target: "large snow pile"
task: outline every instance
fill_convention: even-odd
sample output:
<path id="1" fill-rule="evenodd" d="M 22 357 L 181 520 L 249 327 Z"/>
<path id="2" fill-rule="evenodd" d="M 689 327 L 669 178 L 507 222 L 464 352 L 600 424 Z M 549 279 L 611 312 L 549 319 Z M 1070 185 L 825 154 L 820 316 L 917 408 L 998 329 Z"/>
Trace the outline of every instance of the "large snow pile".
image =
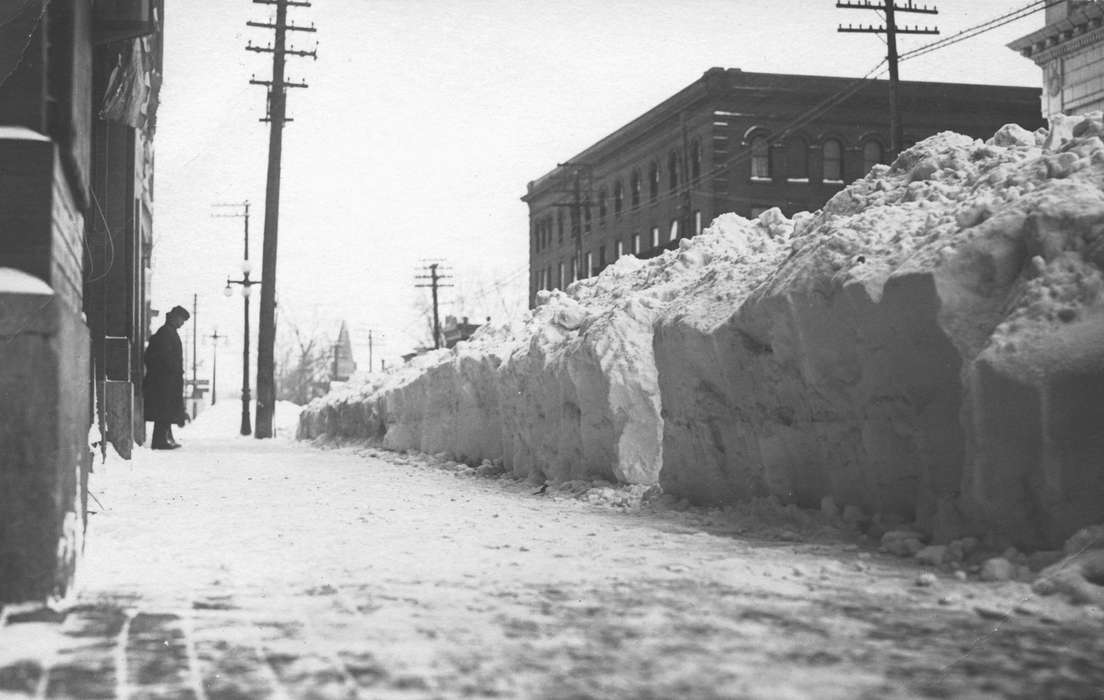
<path id="1" fill-rule="evenodd" d="M 654 324 L 667 309 L 681 307 L 689 291 L 715 278 L 735 276 L 748 292 L 786 255 L 791 224 L 774 209 L 753 222 L 734 215 L 722 216 L 700 236 L 680 242 L 680 249 L 646 261 L 625 256 L 596 277 L 573 284 L 568 292 L 540 292 L 536 307 L 521 321 L 482 328 L 473 339 L 451 351 L 439 351 L 420 357 L 396 373 L 346 387 L 340 395 L 327 396 L 306 407 L 299 435 L 308 439 L 324 435 L 378 439 L 386 447 L 448 454 L 466 461 L 501 460 L 517 475 L 554 480 L 601 478 L 628 483 L 656 483 L 663 461 L 663 427 L 653 348 Z"/>
<path id="2" fill-rule="evenodd" d="M 303 413 L 300 437 L 327 435 L 377 438 L 387 447 L 446 453 L 465 460 L 502 459 L 515 473 L 557 480 L 598 477 L 633 483 L 660 482 L 666 491 L 701 502 L 727 502 L 766 495 L 811 506 L 827 496 L 853 514 L 912 520 L 938 538 L 997 529 L 1027 547 L 1054 546 L 1079 527 L 1104 518 L 1104 305 L 1101 294 L 1104 256 L 1104 122 L 1098 114 L 1054 119 L 1050 131 L 1035 134 L 1007 125 L 986 143 L 951 133 L 934 135 L 840 192 L 820 212 L 784 219 L 775 209 L 753 221 L 727 214 L 678 250 L 647 261 L 624 257 L 597 277 L 574 284 L 566 293 L 544 293 L 524 321 L 487 330 L 455 351 L 434 353 L 394 376 L 315 403 Z"/>

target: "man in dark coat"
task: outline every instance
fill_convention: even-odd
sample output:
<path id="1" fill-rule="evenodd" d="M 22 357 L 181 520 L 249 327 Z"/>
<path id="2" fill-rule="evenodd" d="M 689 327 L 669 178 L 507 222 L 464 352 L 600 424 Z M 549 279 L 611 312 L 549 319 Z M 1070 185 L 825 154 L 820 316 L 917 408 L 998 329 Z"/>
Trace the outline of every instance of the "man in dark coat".
<path id="1" fill-rule="evenodd" d="M 183 427 L 186 417 L 186 411 L 183 394 L 183 355 L 182 344 L 177 331 L 191 316 L 182 306 L 176 306 L 166 314 L 165 324 L 152 336 L 144 355 L 144 362 L 146 371 L 143 386 L 144 416 L 145 420 L 154 422 L 151 449 L 173 449 L 181 446 L 173 438 L 171 429 L 173 422 Z"/>

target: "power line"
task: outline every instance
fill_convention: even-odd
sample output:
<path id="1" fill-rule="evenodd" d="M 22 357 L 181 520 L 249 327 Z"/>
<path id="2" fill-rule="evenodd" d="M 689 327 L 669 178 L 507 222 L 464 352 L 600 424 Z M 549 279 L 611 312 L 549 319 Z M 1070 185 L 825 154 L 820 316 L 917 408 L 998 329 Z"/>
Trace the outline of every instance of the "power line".
<path id="1" fill-rule="evenodd" d="M 1058 4 L 1062 4 L 1066 0 L 1038 0 L 1018 9 L 961 31 L 955 34 L 904 53 L 899 57 L 902 61 L 917 57 L 979 35 Z"/>

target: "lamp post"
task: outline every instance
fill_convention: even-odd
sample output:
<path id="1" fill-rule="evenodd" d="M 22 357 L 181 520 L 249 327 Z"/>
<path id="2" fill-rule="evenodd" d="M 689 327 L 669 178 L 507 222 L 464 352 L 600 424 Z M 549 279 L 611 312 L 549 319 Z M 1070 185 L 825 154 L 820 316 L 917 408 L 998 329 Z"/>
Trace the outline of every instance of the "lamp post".
<path id="1" fill-rule="evenodd" d="M 250 397 L 249 366 L 250 331 L 249 316 L 249 298 L 252 285 L 261 284 L 261 280 L 250 280 L 251 265 L 248 259 L 248 234 L 246 234 L 246 255 L 241 267 L 242 279 L 236 280 L 227 279 L 224 295 L 229 297 L 233 294 L 231 285 L 240 285 L 244 304 L 243 372 L 242 385 L 242 406 L 240 435 L 250 435 L 252 431 L 249 408 Z"/>

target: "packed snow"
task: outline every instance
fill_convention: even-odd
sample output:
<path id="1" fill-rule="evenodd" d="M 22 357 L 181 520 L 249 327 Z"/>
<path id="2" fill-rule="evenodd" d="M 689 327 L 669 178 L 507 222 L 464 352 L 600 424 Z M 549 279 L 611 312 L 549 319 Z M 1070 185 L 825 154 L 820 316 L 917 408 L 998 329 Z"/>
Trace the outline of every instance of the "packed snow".
<path id="1" fill-rule="evenodd" d="M 299 438 L 362 438 L 392 449 L 440 453 L 476 466 L 486 461 L 539 483 L 594 479 L 648 486 L 703 504 L 726 504 L 764 497 L 815 509 L 827 502 L 853 525 L 880 535 L 904 523 L 939 545 L 994 532 L 1024 550 L 1055 550 L 1078 529 L 1104 519 L 1104 435 L 1097 426 L 1104 415 L 1104 150 L 1102 114 L 1053 119 L 1050 129 L 1032 133 L 1008 124 L 985 142 L 945 131 L 925 140 L 841 191 L 819 211 L 786 218 L 775 208 L 751 221 L 728 213 L 678 248 L 646 261 L 629 256 L 565 291 L 539 292 L 536 307 L 520 320 L 484 328 L 468 343 L 422 356 L 394 373 L 361 380 L 313 403 L 301 414 Z"/>

